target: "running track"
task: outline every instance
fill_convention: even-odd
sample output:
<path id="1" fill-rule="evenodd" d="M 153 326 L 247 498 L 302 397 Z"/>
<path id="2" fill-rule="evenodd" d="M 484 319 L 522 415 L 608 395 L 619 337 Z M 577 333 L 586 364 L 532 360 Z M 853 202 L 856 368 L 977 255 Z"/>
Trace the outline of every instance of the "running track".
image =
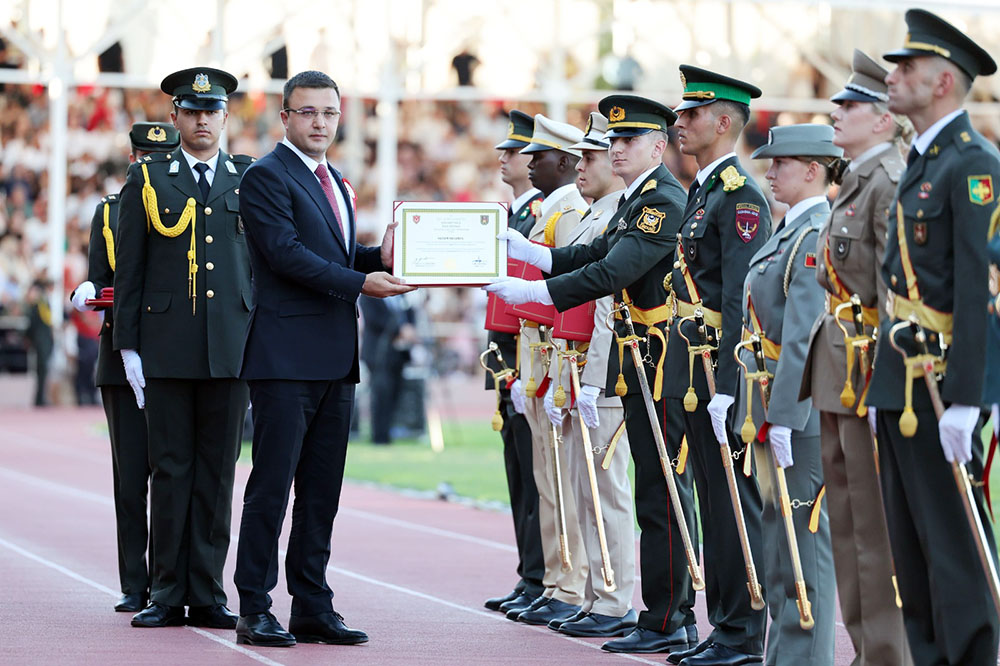
<path id="1" fill-rule="evenodd" d="M 173 664 L 312 664 L 321 660 L 355 664 L 470 664 L 474 663 L 591 664 L 664 663 L 663 655 L 615 655 L 599 650 L 602 640 L 566 638 L 547 629 L 516 624 L 482 608 L 483 599 L 513 587 L 515 560 L 510 515 L 418 498 L 346 483 L 334 536 L 329 580 L 336 593 L 335 604 L 349 625 L 367 631 L 371 640 L 367 645 L 348 647 L 300 645 L 290 649 L 247 648 L 234 644 L 234 632 L 191 628 L 131 629 L 129 615 L 111 610 L 118 593 L 109 445 L 102 430 L 103 412 L 98 408 L 44 410 L 4 409 L 0 418 L 0 664 L 103 664 L 118 663 Z M 237 472 L 232 541 L 226 577 L 231 608 L 237 608 L 232 572 L 243 488 L 249 468 L 241 466 Z M 837 664 L 849 664 L 853 653 L 843 627 L 838 625 Z M 276 617 L 286 623 L 290 604 L 282 583 L 274 592 Z M 697 608 L 702 636 L 709 631 L 702 595 Z M 643 608 L 637 592 L 635 607 Z"/>

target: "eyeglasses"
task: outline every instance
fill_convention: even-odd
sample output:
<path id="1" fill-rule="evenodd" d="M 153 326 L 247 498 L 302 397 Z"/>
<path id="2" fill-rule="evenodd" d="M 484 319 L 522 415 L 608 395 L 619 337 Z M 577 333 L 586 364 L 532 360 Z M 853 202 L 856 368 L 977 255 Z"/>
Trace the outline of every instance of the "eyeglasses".
<path id="1" fill-rule="evenodd" d="M 341 111 L 337 110 L 327 110 L 323 111 L 310 107 L 303 108 L 297 109 L 286 108 L 282 110 L 286 112 L 297 114 L 306 119 L 310 120 L 314 120 L 318 115 L 322 115 L 325 121 L 330 122 L 337 120 L 341 114 Z"/>

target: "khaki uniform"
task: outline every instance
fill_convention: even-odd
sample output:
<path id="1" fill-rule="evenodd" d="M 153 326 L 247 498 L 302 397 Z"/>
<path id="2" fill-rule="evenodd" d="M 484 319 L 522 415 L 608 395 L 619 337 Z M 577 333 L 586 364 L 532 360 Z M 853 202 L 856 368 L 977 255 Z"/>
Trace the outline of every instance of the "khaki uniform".
<path id="1" fill-rule="evenodd" d="M 568 547 L 573 559 L 573 569 L 563 572 L 559 538 L 559 523 L 556 506 L 551 437 L 552 427 L 544 408 L 544 395 L 525 399 L 525 416 L 530 426 L 532 437 L 532 462 L 535 481 L 539 497 L 538 511 L 545 572 L 543 577 L 544 595 L 575 606 L 581 605 L 588 571 L 586 560 L 575 556 L 584 552 L 575 503 L 572 495 L 564 484 L 563 491 Z M 587 204 L 573 184 L 554 191 L 542 203 L 542 212 L 528 236 L 529 240 L 558 246 L 567 243 L 570 234 L 579 224 Z M 521 369 L 519 373 L 523 386 L 532 374 L 539 383 L 546 374 L 539 352 L 528 345 L 539 342 L 539 328 L 526 325 L 520 338 Z M 560 464 L 564 470 L 568 461 L 567 448 L 563 445 L 560 449 Z M 528 357 L 532 357 L 533 371 L 528 368 Z M 551 384 L 547 390 L 555 390 Z"/>
<path id="2" fill-rule="evenodd" d="M 820 413 L 822 457 L 841 615 L 856 652 L 855 664 L 912 664 L 892 581 L 892 561 L 879 484 L 876 451 L 867 418 L 855 412 L 867 382 L 854 351 L 851 381 L 855 404 L 846 408 L 840 401 L 847 374 L 845 338 L 832 313 L 835 306 L 855 293 L 872 313 L 884 311 L 886 287 L 878 271 L 884 254 L 888 222 L 887 213 L 905 165 L 895 145 L 886 145 L 883 150 L 869 157 L 847 173 L 816 245 L 817 280 L 829 293 L 827 310 L 813 325 L 800 398 L 810 398 Z M 852 321 L 841 321 L 851 335 L 856 333 Z M 878 319 L 875 313 L 865 330 L 870 334 Z M 868 359 L 875 357 L 873 344 Z"/>
<path id="3" fill-rule="evenodd" d="M 584 590 L 583 611 L 621 618 L 631 609 L 635 580 L 635 527 L 631 485 L 627 474 L 630 452 L 627 434 L 621 435 L 607 471 L 600 466 L 612 437 L 625 418 L 621 398 L 604 394 L 609 356 L 612 349 L 612 334 L 605 324 L 613 302 L 611 295 L 597 300 L 594 316 L 594 330 L 586 354 L 586 365 L 580 370 L 580 384 L 602 388 L 598 402 L 600 425 L 589 432 L 593 453 L 599 499 L 601 507 L 610 562 L 617 587 L 614 592 L 605 592 L 601 570 L 603 565 L 594 509 L 594 503 L 583 449 L 582 423 L 575 407 L 565 416 L 562 429 L 567 462 L 564 472 L 565 490 L 570 493 L 576 508 L 585 551 L 574 555 L 574 563 L 585 560 L 589 566 L 589 575 Z M 587 244 L 602 233 L 616 210 L 620 191 L 595 201 L 586 217 L 571 233 L 569 244 Z M 571 380 L 569 365 L 563 362 L 561 378 L 556 367 L 551 368 L 552 384 L 564 386 L 568 397 Z"/>

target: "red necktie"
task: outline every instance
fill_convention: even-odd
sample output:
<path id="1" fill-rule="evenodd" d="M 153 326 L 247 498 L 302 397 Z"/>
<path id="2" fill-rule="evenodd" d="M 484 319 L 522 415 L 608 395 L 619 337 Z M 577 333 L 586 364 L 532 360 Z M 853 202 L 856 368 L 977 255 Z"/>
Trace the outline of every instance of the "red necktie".
<path id="1" fill-rule="evenodd" d="M 332 209 L 336 220 L 340 228 L 343 237 L 346 243 L 347 239 L 342 219 L 339 206 L 334 193 L 333 184 L 329 175 L 326 165 L 321 163 L 317 167 L 315 172 L 319 179 L 321 186 Z"/>

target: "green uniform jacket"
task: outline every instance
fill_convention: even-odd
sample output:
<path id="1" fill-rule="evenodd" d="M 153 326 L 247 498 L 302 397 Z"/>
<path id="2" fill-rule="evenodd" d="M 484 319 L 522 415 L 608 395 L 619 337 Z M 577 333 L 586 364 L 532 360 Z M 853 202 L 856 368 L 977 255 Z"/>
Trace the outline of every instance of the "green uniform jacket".
<path id="1" fill-rule="evenodd" d="M 692 304 L 700 297 L 704 306 L 722 314 L 722 333 L 720 341 L 711 333 L 708 338 L 719 345 L 715 377 L 717 393 L 736 396 L 738 368 L 732 353 L 742 334 L 742 292 L 751 257 L 770 239 L 772 214 L 758 183 L 742 168 L 737 157 L 732 157 L 717 165 L 685 209 L 678 252 L 682 252 L 692 280 L 698 292 L 697 297 L 691 293 L 680 266 L 675 264 L 670 282 L 676 299 Z M 683 399 L 688 387 L 689 365 L 688 348 L 675 323 L 672 328 L 666 363 L 666 375 L 671 381 L 665 382 L 664 393 L 667 397 Z M 696 357 L 694 366 L 693 385 L 699 400 L 710 400 L 702 361 Z M 721 173 L 731 167 L 746 180 L 739 186 L 722 182 Z M 684 322 L 684 333 L 695 344 L 700 343 L 694 322 Z"/>
<path id="2" fill-rule="evenodd" d="M 197 379 L 238 377 L 249 310 L 251 305 L 250 268 L 245 235 L 239 212 L 239 183 L 243 172 L 254 158 L 220 152 L 207 202 L 203 198 L 188 163 L 179 151 L 149 155 L 130 167 L 120 198 L 115 272 L 114 349 L 136 349 L 141 356 L 146 377 Z M 164 227 L 168 229 L 176 225 L 189 199 L 195 202 L 195 218 L 182 233 L 172 238 L 159 233 L 148 220 L 143 200 L 144 166 L 156 196 L 156 209 Z M 189 298 L 189 254 L 194 223 L 196 260 L 196 302 Z"/>
<path id="3" fill-rule="evenodd" d="M 990 220 L 998 207 L 996 189 L 1000 183 L 1000 152 L 972 128 L 967 114 L 963 112 L 940 131 L 927 151 L 910 163 L 897 188 L 896 199 L 890 209 L 888 239 L 882 273 L 890 293 L 907 297 L 907 284 L 902 263 L 896 218 L 902 210 L 903 229 L 922 303 L 942 313 L 953 313 L 953 338 L 945 377 L 939 388 L 944 402 L 973 406 L 981 404 L 983 397 L 987 319 L 988 280 L 987 237 Z M 905 374 L 902 357 L 889 343 L 889 329 L 900 320 L 887 317 L 881 321 L 874 368 L 867 403 L 880 409 L 903 410 Z M 918 378 L 913 389 L 913 408 L 928 409 L 932 406 L 924 381 Z M 900 331 L 895 340 L 911 353 L 915 350 L 909 330 Z M 932 352 L 938 347 L 938 336 L 929 333 Z"/>
<path id="4" fill-rule="evenodd" d="M 552 250 L 552 277 L 546 282 L 556 308 L 561 311 L 612 294 L 617 305 L 623 302 L 623 289 L 635 307 L 645 310 L 663 307 L 667 298 L 663 280 L 672 270 L 674 250 L 685 199 L 684 189 L 664 165 L 659 165 L 610 218 L 605 232 L 586 245 L 572 245 Z M 607 395 L 613 395 L 620 367 L 617 346 L 613 341 L 608 366 Z M 626 349 L 624 357 L 624 372 L 629 394 L 639 393 L 640 389 L 630 353 Z M 652 389 L 658 358 L 654 357 L 646 372 Z M 619 320 L 616 324 L 616 333 L 623 337 L 628 334 L 624 323 Z M 635 322 L 636 333 L 641 337 L 646 336 L 646 326 Z M 668 323 L 663 321 L 655 326 L 666 334 Z M 657 356 L 660 352 L 658 344 L 653 351 Z M 644 344 L 640 349 L 645 355 L 646 349 Z"/>
<path id="5" fill-rule="evenodd" d="M 1000 404 L 1000 295 L 991 295 L 987 310 L 988 318 L 987 353 L 986 373 L 984 391 L 984 403 L 989 404 Z M 1000 267 L 1000 212 L 994 212 L 995 228 L 988 249 L 990 262 L 995 268 Z"/>
<path id="6" fill-rule="evenodd" d="M 116 235 L 119 199 L 117 194 L 107 194 L 96 209 L 92 220 L 88 256 L 88 280 L 94 284 L 98 298 L 102 289 L 114 285 L 114 269 L 110 266 L 109 253 L 114 254 L 114 243 L 109 244 L 103 232 L 106 215 L 112 238 Z M 113 347 L 113 334 L 114 318 L 112 309 L 105 309 L 104 320 L 101 328 L 96 377 L 96 386 L 127 385 L 121 356 Z"/>

